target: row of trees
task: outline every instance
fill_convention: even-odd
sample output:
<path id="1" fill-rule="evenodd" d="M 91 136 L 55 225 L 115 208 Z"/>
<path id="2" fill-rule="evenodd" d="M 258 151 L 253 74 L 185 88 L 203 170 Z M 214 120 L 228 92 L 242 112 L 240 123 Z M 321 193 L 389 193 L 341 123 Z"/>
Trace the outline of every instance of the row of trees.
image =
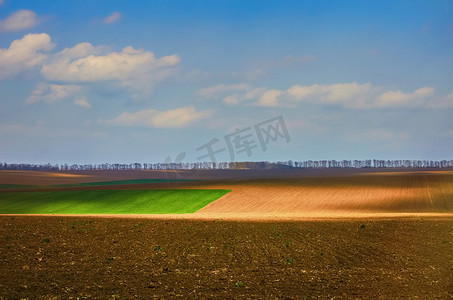
<path id="1" fill-rule="evenodd" d="M 257 162 L 217 162 L 169 163 L 147 163 L 117 164 L 74 164 L 70 165 L 66 164 L 34 164 L 12 163 L 0 163 L 0 170 L 25 170 L 48 171 L 92 170 L 182 170 L 205 169 L 275 169 L 310 168 L 440 168 L 453 167 L 453 160 L 375 160 L 317 160 L 272 162 L 265 161 Z"/>

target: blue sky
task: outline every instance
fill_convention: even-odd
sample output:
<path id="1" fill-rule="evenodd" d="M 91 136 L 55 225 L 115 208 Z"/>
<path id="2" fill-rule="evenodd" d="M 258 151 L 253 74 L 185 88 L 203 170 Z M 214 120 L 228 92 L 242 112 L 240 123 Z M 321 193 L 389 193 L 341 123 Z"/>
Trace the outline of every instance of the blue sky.
<path id="1" fill-rule="evenodd" d="M 203 146 L 211 142 L 214 151 L 224 149 L 216 154 L 216 161 L 230 161 L 232 151 L 236 160 L 272 161 L 322 159 L 451 159 L 453 142 L 453 1 L 105 1 L 72 0 L 54 1 L 0 0 L 0 161 L 36 163 L 103 163 L 160 162 L 169 157 L 173 162 L 180 153 L 180 160 L 194 162 L 208 152 Z M 254 126 L 279 116 L 281 123 L 264 149 Z M 282 125 L 287 127 L 287 135 L 281 133 Z"/>

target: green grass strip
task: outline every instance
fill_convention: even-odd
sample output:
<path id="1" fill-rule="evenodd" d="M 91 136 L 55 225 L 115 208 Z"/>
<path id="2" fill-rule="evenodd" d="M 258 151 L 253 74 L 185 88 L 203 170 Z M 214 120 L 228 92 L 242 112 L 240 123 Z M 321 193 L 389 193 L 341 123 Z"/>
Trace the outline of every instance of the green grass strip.
<path id="1" fill-rule="evenodd" d="M 187 181 L 198 181 L 196 180 L 187 180 L 165 179 L 132 179 L 130 180 L 109 181 L 95 182 L 77 183 L 71 184 L 67 184 L 53 185 L 51 186 L 58 187 L 65 187 L 86 186 L 101 186 L 116 185 L 135 184 L 156 183 L 180 182 Z"/>
<path id="2" fill-rule="evenodd" d="M 175 189 L 171 190 L 104 190 L 82 191 L 15 192 L 0 192 L 0 213 L 3 214 L 176 214 L 193 213 L 231 191 L 229 190 L 199 189 Z"/>
<path id="3" fill-rule="evenodd" d="M 16 189 L 31 188 L 38 187 L 34 185 L 30 185 L 14 184 L 0 184 L 0 190 L 5 189 Z"/>

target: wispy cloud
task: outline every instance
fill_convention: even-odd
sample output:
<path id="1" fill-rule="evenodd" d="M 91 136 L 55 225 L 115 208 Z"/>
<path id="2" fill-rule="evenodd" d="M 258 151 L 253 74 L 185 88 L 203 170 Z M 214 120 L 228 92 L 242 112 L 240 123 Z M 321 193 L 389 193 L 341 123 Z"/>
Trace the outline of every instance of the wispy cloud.
<path id="1" fill-rule="evenodd" d="M 26 29 L 31 28 L 38 24 L 36 13 L 30 10 L 20 10 L 15 12 L 3 20 L 0 20 L 0 32 L 11 32 L 20 31 Z"/>
<path id="2" fill-rule="evenodd" d="M 81 97 L 83 98 L 79 98 L 74 101 L 74 104 L 80 107 L 85 108 L 91 108 L 91 104 L 87 101 L 86 97 Z"/>
<path id="3" fill-rule="evenodd" d="M 205 98 L 209 98 L 222 95 L 222 94 L 233 91 L 242 91 L 249 90 L 250 88 L 249 84 L 244 83 L 241 83 L 237 84 L 221 84 L 214 86 L 199 89 L 197 93 L 200 96 Z"/>
<path id="4" fill-rule="evenodd" d="M 165 111 L 160 111 L 152 109 L 145 109 L 134 113 L 124 112 L 114 119 L 104 122 L 110 125 L 124 126 L 129 127 L 144 127 L 167 128 L 180 128 L 194 123 L 197 121 L 210 117 L 213 113 L 211 110 L 197 111 L 195 107 L 189 106 Z"/>
<path id="5" fill-rule="evenodd" d="M 31 95 L 26 99 L 25 104 L 31 104 L 40 102 L 49 103 L 54 103 L 60 101 L 60 100 L 77 96 L 82 91 L 82 87 L 77 85 L 61 85 L 53 84 L 41 83 L 33 90 Z"/>
<path id="6" fill-rule="evenodd" d="M 113 12 L 111 15 L 103 19 L 103 23 L 106 24 L 112 24 L 117 22 L 122 18 L 122 14 L 119 12 Z"/>

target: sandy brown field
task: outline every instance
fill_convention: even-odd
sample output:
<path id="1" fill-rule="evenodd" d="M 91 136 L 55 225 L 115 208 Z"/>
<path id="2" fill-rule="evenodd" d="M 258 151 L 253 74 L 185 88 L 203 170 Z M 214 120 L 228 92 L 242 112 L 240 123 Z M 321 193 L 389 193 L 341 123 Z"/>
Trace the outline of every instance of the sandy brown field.
<path id="1" fill-rule="evenodd" d="M 453 175 L 425 174 L 384 176 L 380 175 L 361 176 L 285 179 L 269 179 L 230 185 L 233 191 L 202 209 L 197 213 L 236 213 L 283 214 L 332 213 L 358 214 L 359 213 L 444 213 L 453 212 Z M 219 188 L 224 186 L 219 184 Z"/>

